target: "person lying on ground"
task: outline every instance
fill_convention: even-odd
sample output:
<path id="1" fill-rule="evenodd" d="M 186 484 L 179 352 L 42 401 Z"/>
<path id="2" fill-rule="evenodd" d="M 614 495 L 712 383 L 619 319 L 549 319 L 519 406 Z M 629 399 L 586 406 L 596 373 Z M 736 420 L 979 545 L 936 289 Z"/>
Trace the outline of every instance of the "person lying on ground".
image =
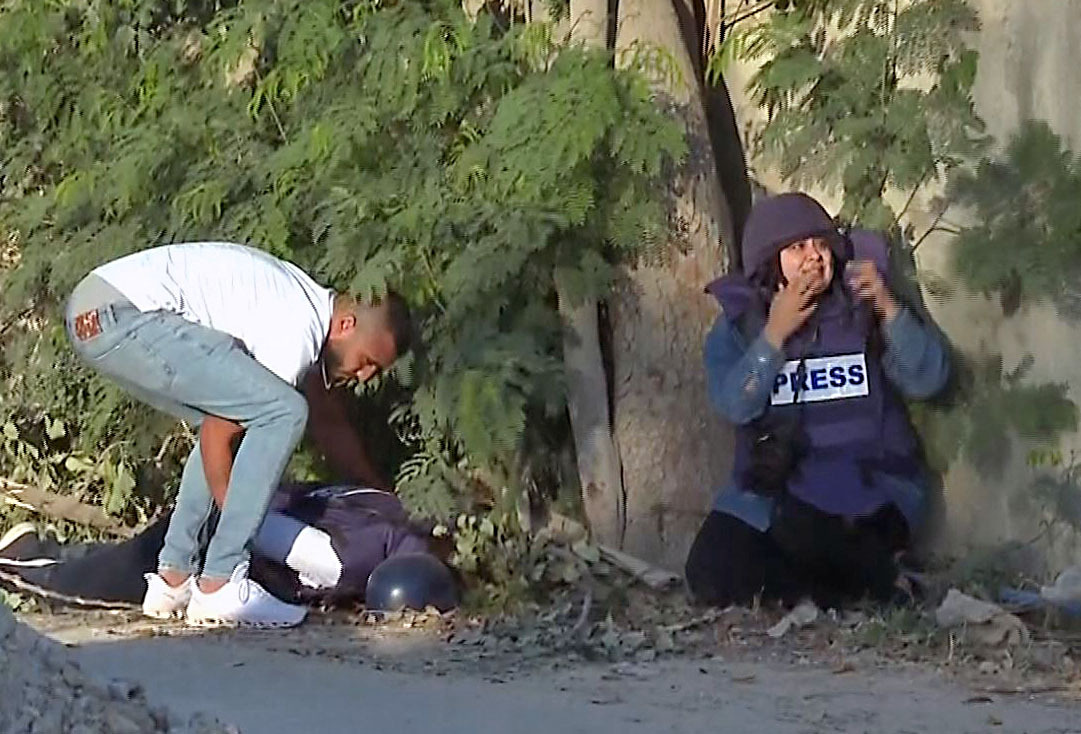
<path id="1" fill-rule="evenodd" d="M 410 347 L 410 314 L 403 300 L 391 291 L 379 302 L 360 303 L 350 296 L 323 288 L 295 265 L 237 243 L 176 243 L 144 250 L 103 265 L 84 278 L 68 298 L 66 328 L 76 353 L 84 362 L 147 404 L 200 427 L 199 439 L 185 466 L 176 503 L 164 537 L 155 574 L 149 580 L 142 607 L 150 617 L 183 613 L 192 625 L 243 624 L 290 626 L 302 622 L 306 607 L 281 602 L 249 577 L 249 544 L 259 527 L 286 464 L 310 420 L 310 433 L 342 476 L 385 490 L 390 485 L 373 467 L 330 387 L 351 380 L 367 381 L 389 366 Z M 217 504 L 221 517 L 201 558 L 199 540 Z M 241 441 L 233 463 L 233 443 Z"/>
<path id="2" fill-rule="evenodd" d="M 253 539 L 252 580 L 281 598 L 297 604 L 333 605 L 363 603 L 370 575 L 385 559 L 427 554 L 439 564 L 427 527 L 410 519 L 396 496 L 360 485 L 284 484 L 276 492 L 270 509 Z M 146 590 L 145 576 L 153 576 L 169 521 L 167 514 L 130 539 L 119 543 L 60 545 L 52 536 L 39 537 L 33 525 L 26 523 L 11 529 L 0 541 L 0 580 L 44 598 L 76 605 L 105 607 L 140 603 Z M 426 601 L 442 610 L 454 604 L 456 589 L 437 586 L 425 589 Z"/>
<path id="3" fill-rule="evenodd" d="M 717 411 L 737 427 L 732 485 L 720 491 L 691 548 L 684 571 L 693 598 L 713 605 L 746 604 L 756 597 L 790 604 L 809 596 L 823 607 L 867 596 L 882 601 L 905 597 L 909 589 L 895 559 L 907 548 L 925 513 L 927 484 L 916 439 L 900 398 L 928 399 L 944 387 L 949 373 L 947 349 L 938 333 L 897 300 L 886 284 L 887 248 L 884 236 L 864 230 L 840 232 L 820 204 L 807 195 L 792 193 L 765 199 L 752 208 L 742 243 L 742 273 L 722 277 L 708 287 L 724 310 L 706 340 L 705 359 L 710 400 Z"/>

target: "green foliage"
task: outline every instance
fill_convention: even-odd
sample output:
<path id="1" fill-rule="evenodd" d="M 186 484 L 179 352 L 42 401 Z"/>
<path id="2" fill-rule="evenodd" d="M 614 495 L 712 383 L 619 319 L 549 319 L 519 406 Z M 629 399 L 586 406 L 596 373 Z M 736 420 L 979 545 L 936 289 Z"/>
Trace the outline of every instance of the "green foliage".
<path id="1" fill-rule="evenodd" d="M 936 624 L 932 616 L 918 608 L 907 606 L 873 610 L 867 621 L 855 628 L 855 639 L 860 646 L 880 650 L 896 645 L 911 647 L 923 646 L 936 647 L 946 643 L 948 632 Z"/>
<path id="2" fill-rule="evenodd" d="M 583 538 L 559 537 L 546 527 L 533 534 L 524 533 L 513 514 L 491 513 L 484 516 L 462 513 L 454 521 L 454 550 L 449 561 L 470 580 L 465 597 L 465 609 L 475 612 L 502 613 L 519 611 L 523 603 L 540 600 L 557 589 L 584 585 L 595 590 L 598 597 L 618 605 L 618 581 L 605 591 L 597 582 L 601 578 L 612 576 L 612 568 L 602 560 L 600 550 Z M 444 525 L 435 530 L 437 536 L 448 532 Z"/>
<path id="3" fill-rule="evenodd" d="M 35 605 L 34 598 L 13 592 L 0 588 L 0 605 L 4 605 L 13 612 L 24 613 L 32 611 Z"/>
<path id="4" fill-rule="evenodd" d="M 780 4 L 763 19 L 735 26 L 711 61 L 710 72 L 718 75 L 733 58 L 762 64 L 748 85 L 754 101 L 767 112 L 767 120 L 753 140 L 754 154 L 777 170 L 796 187 L 819 187 L 843 194 L 842 219 L 881 229 L 892 229 L 899 216 L 882 199 L 889 189 L 911 192 L 939 177 L 979 149 L 982 124 L 975 114 L 970 94 L 976 68 L 976 55 L 964 42 L 964 32 L 977 29 L 976 15 L 964 0 L 918 0 L 909 4 L 890 0 L 793 0 Z"/>
<path id="5" fill-rule="evenodd" d="M 531 579 L 529 571 L 535 563 L 536 550 L 528 537 L 520 529 L 510 516 L 496 514 L 483 517 L 471 514 L 460 514 L 455 521 L 454 534 L 455 547 L 449 562 L 474 582 L 467 591 L 464 600 L 466 607 L 480 611 L 506 611 L 527 598 Z"/>
<path id="6" fill-rule="evenodd" d="M 0 427 L 0 452 L 4 465 L 10 467 L 8 480 L 54 491 L 61 489 L 61 477 L 64 490 L 80 493 L 92 488 L 99 490 L 102 497 L 101 503 L 109 514 L 118 514 L 127 509 L 135 483 L 133 472 L 123 458 L 114 459 L 112 447 L 92 456 L 76 450 L 65 450 L 66 428 L 63 421 L 44 415 L 40 426 L 30 426 L 40 430 L 36 439 L 31 435 L 23 435 L 16 423 L 10 419 Z M 47 446 L 47 452 L 40 449 L 41 445 Z"/>
<path id="7" fill-rule="evenodd" d="M 1011 139 L 1000 156 L 985 158 L 970 170 L 959 170 L 951 182 L 951 200 L 972 210 L 974 224 L 962 230 L 952 251 L 955 269 L 973 289 L 988 294 L 998 294 L 1005 304 L 1018 304 L 1024 300 L 1052 302 L 1065 316 L 1081 317 L 1081 216 L 1077 203 L 1081 198 L 1081 162 L 1045 122 L 1026 122 Z"/>
<path id="8" fill-rule="evenodd" d="M 1022 495 L 1021 499 L 1029 504 L 1035 503 L 1048 512 L 1051 517 L 1077 532 L 1081 532 L 1081 466 L 1076 457 L 1071 457 L 1069 461 L 1063 461 L 1059 455 L 1048 462 L 1035 461 L 1030 463 L 1037 473 L 1027 494 Z"/>
<path id="9" fill-rule="evenodd" d="M 605 292 L 617 261 L 657 239 L 665 223 L 655 180 L 664 163 L 685 154 L 681 129 L 658 112 L 637 70 L 614 70 L 604 52 L 553 48 L 547 38 L 518 24 L 503 30 L 482 14 L 475 25 L 451 2 L 347 2 L 343 0 L 258 0 L 251 2 L 13 0 L 0 8 L 0 239 L 12 242 L 19 263 L 0 275 L 5 411 L 31 422 L 45 415 L 63 417 L 83 449 L 116 444 L 134 463 L 146 463 L 174 424 L 129 401 L 74 362 L 55 317 L 65 295 L 90 268 L 128 252 L 172 241 L 215 239 L 250 243 L 297 262 L 330 286 L 366 297 L 390 285 L 403 293 L 419 313 L 424 348 L 396 368 L 393 378 L 405 391 L 394 424 L 412 454 L 401 475 L 404 495 L 446 516 L 479 484 L 496 498 L 517 486 L 525 428 L 562 412 L 560 337 L 551 279 L 558 268 L 581 296 Z M 18 320 L 29 313 L 37 329 Z"/>
<path id="10" fill-rule="evenodd" d="M 920 430 L 929 465 L 934 471 L 944 472 L 954 460 L 964 457 L 983 477 L 999 476 L 1010 460 L 1014 442 L 1019 441 L 1024 446 L 1041 446 L 1052 442 L 1063 433 L 1076 430 L 1078 423 L 1078 408 L 1067 396 L 1067 386 L 1056 384 L 1031 384 L 1024 381 L 1034 363 L 1030 355 L 1012 370 L 1005 369 L 1000 355 L 970 355 L 955 354 L 953 364 L 953 387 L 944 401 L 929 403 L 915 403 L 909 407 Z"/>

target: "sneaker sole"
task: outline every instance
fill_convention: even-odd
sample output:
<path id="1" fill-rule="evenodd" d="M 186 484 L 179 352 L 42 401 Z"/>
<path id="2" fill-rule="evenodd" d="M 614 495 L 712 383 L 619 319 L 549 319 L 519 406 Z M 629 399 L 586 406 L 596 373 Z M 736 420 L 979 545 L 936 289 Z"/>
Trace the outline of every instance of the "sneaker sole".
<path id="1" fill-rule="evenodd" d="M 274 630 L 295 628 L 304 622 L 303 618 L 296 622 L 257 622 L 230 620 L 208 617 L 193 618 L 185 617 L 186 623 L 193 627 L 205 629 L 217 629 L 221 628 L 232 629 L 253 629 Z"/>
<path id="2" fill-rule="evenodd" d="M 31 522 L 21 522 L 9 529 L 0 539 L 0 552 L 6 549 L 23 537 L 31 533 L 36 534 L 36 528 Z"/>
<path id="3" fill-rule="evenodd" d="M 161 621 L 170 621 L 183 619 L 185 615 L 185 611 L 182 607 L 181 609 L 170 611 L 160 611 L 141 609 L 142 613 L 145 617 Z"/>
<path id="4" fill-rule="evenodd" d="M 60 562 L 50 558 L 39 558 L 35 559 L 19 560 L 0 558 L 0 566 L 24 568 L 37 568 L 55 565 Z"/>

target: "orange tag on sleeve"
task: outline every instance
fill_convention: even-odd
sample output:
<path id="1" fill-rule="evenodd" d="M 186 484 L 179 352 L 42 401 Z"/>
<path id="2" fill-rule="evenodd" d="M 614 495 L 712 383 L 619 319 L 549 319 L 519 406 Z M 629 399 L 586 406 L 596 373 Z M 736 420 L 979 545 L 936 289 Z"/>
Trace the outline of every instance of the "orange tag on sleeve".
<path id="1" fill-rule="evenodd" d="M 81 341 L 86 341 L 102 333 L 98 311 L 95 309 L 78 315 L 74 320 L 74 329 L 76 337 Z"/>

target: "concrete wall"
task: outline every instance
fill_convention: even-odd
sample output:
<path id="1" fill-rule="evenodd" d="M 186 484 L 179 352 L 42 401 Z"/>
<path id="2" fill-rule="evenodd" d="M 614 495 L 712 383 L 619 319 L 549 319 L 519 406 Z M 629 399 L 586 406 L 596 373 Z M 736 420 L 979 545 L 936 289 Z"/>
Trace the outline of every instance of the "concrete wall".
<path id="1" fill-rule="evenodd" d="M 1075 151 L 1081 151 L 1081 0 L 969 0 L 980 16 L 982 30 L 972 39 L 981 56 L 973 98 L 990 134 L 1003 144 L 1025 119 L 1045 120 Z M 959 347 L 967 350 L 983 348 L 1002 353 L 1006 367 L 1016 365 L 1027 352 L 1036 359 L 1032 380 L 1068 383 L 1071 397 L 1081 404 L 1081 325 L 1064 321 L 1048 306 L 1028 305 L 1007 319 L 996 302 L 960 292 L 945 302 L 927 301 L 933 315 Z M 1026 540 L 1039 533 L 1040 510 L 1017 500 L 1026 492 L 1034 474 L 1025 464 L 1025 447 L 1016 447 L 1005 473 L 992 479 L 980 478 L 972 468 L 959 462 L 946 476 L 946 526 L 939 540 L 942 548 L 955 553 L 1012 540 Z M 744 140 L 762 117 L 742 93 L 753 69 L 745 66 L 734 68 L 728 79 Z M 918 266 L 955 282 L 948 272 L 949 236 L 936 234 L 925 240 L 917 254 Z M 1077 539 L 1066 534 L 1052 544 L 1040 543 L 1043 560 L 1053 569 L 1081 560 Z M 932 221 L 927 202 L 936 191 L 929 191 L 915 201 L 907 218 L 921 234 Z M 771 171 L 754 170 L 755 177 L 769 188 L 786 188 Z M 1063 442 L 1063 449 L 1081 451 L 1081 435 L 1072 435 Z M 819 192 L 812 192 L 835 212 L 839 202 Z M 964 213 L 950 213 L 950 219 L 963 221 Z"/>

